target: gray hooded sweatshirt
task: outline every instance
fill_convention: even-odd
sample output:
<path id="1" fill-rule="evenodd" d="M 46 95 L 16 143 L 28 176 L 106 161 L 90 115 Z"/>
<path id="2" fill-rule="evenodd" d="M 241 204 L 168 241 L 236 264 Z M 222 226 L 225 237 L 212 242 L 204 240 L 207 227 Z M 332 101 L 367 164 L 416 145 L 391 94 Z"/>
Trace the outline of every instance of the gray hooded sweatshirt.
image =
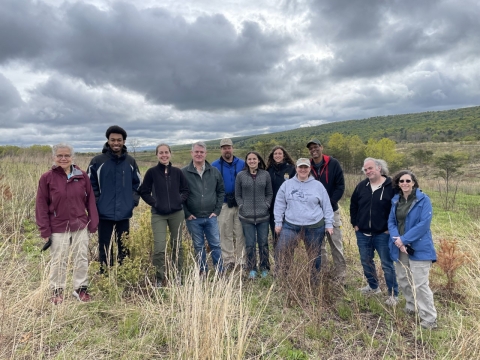
<path id="1" fill-rule="evenodd" d="M 310 175 L 306 181 L 300 181 L 296 176 L 291 179 L 284 182 L 281 186 L 277 194 L 274 207 L 275 226 L 282 226 L 283 220 L 293 225 L 306 226 L 316 224 L 324 217 L 325 223 L 326 228 L 333 228 L 333 219 L 334 215 L 328 194 L 323 184 Z"/>

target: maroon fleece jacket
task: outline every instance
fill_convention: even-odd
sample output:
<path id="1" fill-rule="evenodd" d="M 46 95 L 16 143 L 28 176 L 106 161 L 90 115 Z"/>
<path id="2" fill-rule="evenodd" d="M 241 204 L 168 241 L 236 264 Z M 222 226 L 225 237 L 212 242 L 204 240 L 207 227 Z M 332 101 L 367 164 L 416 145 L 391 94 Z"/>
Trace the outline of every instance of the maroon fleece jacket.
<path id="1" fill-rule="evenodd" d="M 42 175 L 39 182 L 36 200 L 36 222 L 42 238 L 47 238 L 53 233 L 63 233 L 69 231 L 77 231 L 83 229 L 88 226 L 88 230 L 92 233 L 97 230 L 99 219 L 96 206 L 95 198 L 88 175 L 76 166 L 73 167 L 72 176 L 68 180 L 66 174 L 61 167 L 53 166 L 52 169 Z"/>

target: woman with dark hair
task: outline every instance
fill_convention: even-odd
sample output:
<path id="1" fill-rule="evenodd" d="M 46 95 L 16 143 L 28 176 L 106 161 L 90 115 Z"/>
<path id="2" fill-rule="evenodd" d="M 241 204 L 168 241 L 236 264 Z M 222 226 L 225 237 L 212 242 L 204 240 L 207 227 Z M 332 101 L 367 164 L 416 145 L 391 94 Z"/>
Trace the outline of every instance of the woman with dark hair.
<path id="1" fill-rule="evenodd" d="M 165 144 L 159 144 L 156 149 L 156 155 L 159 161 L 157 165 L 147 170 L 144 180 L 139 191 L 140 195 L 145 202 L 151 206 L 151 223 L 154 240 L 153 264 L 156 269 L 156 287 L 160 288 L 166 285 L 165 268 L 165 259 L 167 240 L 167 225 L 170 233 L 170 244 L 172 251 L 172 263 L 176 273 L 168 280 L 175 280 L 178 284 L 181 283 L 180 273 L 182 268 L 183 260 L 182 237 L 182 229 L 184 222 L 184 217 L 183 204 L 188 197 L 189 191 L 187 181 L 183 173 L 179 168 L 173 167 L 170 161 L 171 157 L 171 150 L 169 145 Z"/>
<path id="2" fill-rule="evenodd" d="M 278 239 L 278 235 L 275 231 L 274 206 L 277 193 L 284 181 L 288 180 L 294 177 L 296 173 L 295 164 L 293 160 L 284 147 L 278 145 L 273 148 L 268 157 L 267 166 L 267 170 L 271 178 L 273 194 L 272 202 L 270 208 L 270 228 L 272 235 L 273 243 L 274 249 Z"/>
<path id="3" fill-rule="evenodd" d="M 429 286 L 429 273 L 432 263 L 436 261 L 436 254 L 430 229 L 430 225 L 432 218 L 432 206 L 429 197 L 420 190 L 418 181 L 415 175 L 409 170 L 402 170 L 393 177 L 394 189 L 399 192 L 392 198 L 392 206 L 388 222 L 388 227 L 391 239 L 389 246 L 391 258 L 395 263 L 398 284 L 406 300 L 406 313 L 414 313 L 418 310 L 421 321 L 420 325 L 424 328 L 431 329 L 437 327 L 437 313 L 434 305 L 433 294 Z"/>
<path id="4" fill-rule="evenodd" d="M 61 304 L 64 299 L 64 291 L 66 284 L 66 274 L 69 251 L 72 250 L 73 264 L 73 294 L 79 301 L 87 302 L 91 299 L 87 291 L 88 283 L 88 252 L 89 234 L 97 231 L 99 219 L 93 190 L 87 174 L 74 164 L 74 150 L 69 144 L 61 143 L 53 146 L 53 158 L 54 164 L 51 169 L 42 175 L 40 179 L 36 199 L 36 220 L 41 236 L 46 242 L 44 249 L 51 245 L 50 286 L 53 292 L 51 302 L 56 305 Z"/>
<path id="5" fill-rule="evenodd" d="M 258 247 L 260 262 L 259 266 L 262 277 L 266 277 L 270 269 L 269 258 L 268 240 L 269 210 L 273 194 L 270 176 L 265 169 L 265 163 L 258 152 L 250 151 L 245 158 L 245 168 L 237 175 L 235 185 L 235 198 L 239 207 L 239 217 L 242 224 L 245 240 L 247 261 L 246 265 L 246 269 L 249 273 L 249 279 L 255 279 L 257 275 L 256 245 L 258 242 Z"/>

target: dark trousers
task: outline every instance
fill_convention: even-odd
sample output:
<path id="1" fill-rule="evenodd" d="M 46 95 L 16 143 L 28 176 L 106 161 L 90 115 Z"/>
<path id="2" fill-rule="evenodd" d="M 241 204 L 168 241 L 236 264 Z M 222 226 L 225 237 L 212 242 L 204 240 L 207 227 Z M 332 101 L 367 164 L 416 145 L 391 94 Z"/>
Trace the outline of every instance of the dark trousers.
<path id="1" fill-rule="evenodd" d="M 123 240 L 129 234 L 129 219 L 118 221 L 106 220 L 100 219 L 98 229 L 99 255 L 99 259 L 101 266 L 101 270 L 108 262 L 109 266 L 113 266 L 113 248 L 111 245 L 112 234 L 114 233 L 114 239 L 118 249 L 118 261 L 120 265 L 126 256 L 128 256 L 128 251 L 124 245 Z"/>
<path id="2" fill-rule="evenodd" d="M 245 238 L 246 252 L 247 257 L 246 270 L 249 271 L 253 270 L 257 271 L 256 245 L 258 244 L 258 249 L 260 261 L 260 271 L 270 270 L 268 241 L 268 231 L 269 223 L 266 222 L 254 224 L 248 223 L 242 223 L 242 226 Z"/>

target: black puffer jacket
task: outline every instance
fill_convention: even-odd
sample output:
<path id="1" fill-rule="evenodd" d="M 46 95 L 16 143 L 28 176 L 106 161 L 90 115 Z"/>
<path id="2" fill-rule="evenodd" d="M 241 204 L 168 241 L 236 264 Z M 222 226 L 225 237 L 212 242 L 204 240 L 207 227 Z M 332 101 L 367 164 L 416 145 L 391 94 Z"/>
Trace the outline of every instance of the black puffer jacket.
<path id="1" fill-rule="evenodd" d="M 235 186 L 235 198 L 239 207 L 239 217 L 242 222 L 251 223 L 255 224 L 269 221 L 270 215 L 269 210 L 273 196 L 271 180 L 269 173 L 265 170 L 259 169 L 254 179 L 248 170 L 244 170 L 237 174 Z"/>
<path id="2" fill-rule="evenodd" d="M 388 230 L 388 220 L 391 208 L 391 201 L 394 195 L 391 178 L 387 177 L 381 187 L 372 192 L 369 179 L 365 179 L 358 184 L 353 193 L 351 198 L 350 209 L 351 224 L 358 227 L 360 232 L 366 233 L 370 233 L 374 235 L 380 234 Z"/>

